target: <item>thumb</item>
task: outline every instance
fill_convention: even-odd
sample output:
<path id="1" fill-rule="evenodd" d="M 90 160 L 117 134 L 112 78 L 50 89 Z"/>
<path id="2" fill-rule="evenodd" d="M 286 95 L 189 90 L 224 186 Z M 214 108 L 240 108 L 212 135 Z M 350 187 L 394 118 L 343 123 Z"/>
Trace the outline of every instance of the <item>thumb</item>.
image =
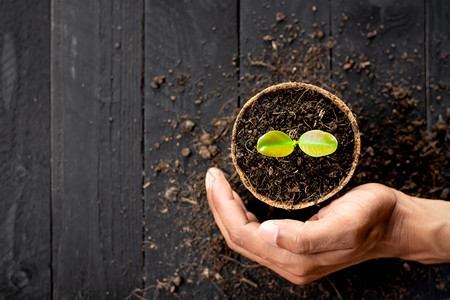
<path id="1" fill-rule="evenodd" d="M 348 222 L 340 222 L 335 218 L 324 218 L 318 220 L 302 222 L 288 219 L 282 220 L 271 220 L 263 222 L 258 229 L 259 236 L 268 243 L 298 254 L 310 254 L 328 251 L 348 249 L 354 248 L 351 242 L 351 236 Z"/>
<path id="2" fill-rule="evenodd" d="M 222 195 L 227 198 L 232 199 L 233 199 L 232 189 L 231 188 L 223 173 L 220 169 L 214 168 L 210 168 L 207 172 L 205 179 L 205 185 L 207 192 L 208 193 L 212 192 L 213 186 L 214 188 L 214 194 L 218 194 Z"/>

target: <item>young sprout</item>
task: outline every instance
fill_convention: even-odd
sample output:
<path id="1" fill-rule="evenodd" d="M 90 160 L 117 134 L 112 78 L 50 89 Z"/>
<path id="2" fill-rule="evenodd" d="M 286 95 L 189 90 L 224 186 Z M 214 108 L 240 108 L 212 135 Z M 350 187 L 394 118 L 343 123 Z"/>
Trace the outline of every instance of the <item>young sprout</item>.
<path id="1" fill-rule="evenodd" d="M 302 135 L 298 141 L 293 141 L 286 133 L 279 131 L 270 131 L 259 138 L 257 144 L 257 151 L 264 155 L 271 157 L 283 157 L 289 155 L 294 151 L 295 145 L 299 145 L 300 149 L 308 155 L 314 157 L 319 157 L 331 154 L 337 149 L 338 143 L 336 138 L 332 134 L 319 130 L 310 130 Z"/>

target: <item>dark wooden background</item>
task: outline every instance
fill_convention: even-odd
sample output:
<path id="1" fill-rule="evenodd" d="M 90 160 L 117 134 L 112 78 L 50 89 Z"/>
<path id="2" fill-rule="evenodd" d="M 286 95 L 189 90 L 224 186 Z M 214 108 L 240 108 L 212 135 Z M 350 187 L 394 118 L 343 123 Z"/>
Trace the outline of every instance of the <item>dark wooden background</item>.
<path id="1" fill-rule="evenodd" d="M 307 33 L 314 30 L 312 24 L 323 22 L 339 47 L 330 52 L 329 74 L 344 63 L 345 57 L 363 51 L 387 79 L 392 75 L 391 61 L 384 51 L 395 43 L 397 53 L 414 51 L 420 58 L 412 64 L 405 64 L 396 76 L 411 77 L 412 84 L 422 88 L 414 95 L 420 102 L 417 111 L 425 116 L 430 129 L 442 114 L 445 120 L 450 95 L 447 91 L 433 89 L 435 82 L 450 84 L 450 69 L 446 57 L 450 49 L 450 6 L 447 1 L 433 0 L 407 1 L 366 0 L 294 1 L 272 2 L 270 7 L 259 1 L 177 1 L 59 0 L 45 1 L 1 0 L 0 8 L 0 299 L 88 299 L 124 298 L 136 288 L 143 288 L 157 284 L 158 280 L 174 274 L 182 261 L 177 248 L 183 233 L 172 228 L 174 213 L 160 214 L 165 206 L 158 199 L 167 186 L 167 179 L 153 178 L 150 166 L 158 160 L 177 155 L 189 142 L 184 137 L 175 142 L 161 143 L 170 133 L 165 124 L 183 114 L 193 116 L 198 128 L 207 127 L 224 103 L 235 96 L 240 86 L 239 74 L 225 78 L 224 74 L 234 74 L 233 57 L 259 56 L 264 46 L 261 28 L 272 23 L 277 12 L 294 13 Z M 174 93 L 168 88 L 156 90 L 151 86 L 154 76 L 171 73 L 172 68 L 175 75 L 188 74 L 191 85 L 186 85 L 186 93 Z M 412 281 L 410 286 L 420 299 L 450 298 L 450 287 L 438 288 L 431 275 L 428 281 L 419 283 Z M 183 284 L 177 296 L 211 298 L 218 293 L 214 286 Z M 386 30 L 369 44 L 360 28 L 368 28 L 374 24 L 384 24 Z M 358 74 L 348 73 L 344 79 L 350 88 L 360 83 L 364 89 L 378 88 L 369 81 L 361 83 Z M 195 86 L 200 83 L 218 92 L 212 95 L 195 95 Z M 191 160 L 183 159 L 182 166 L 204 173 L 204 166 L 198 168 Z M 344 12 L 350 17 L 343 33 L 339 35 L 341 17 Z M 241 64 L 240 74 L 252 71 L 248 65 Z M 210 98 L 203 105 L 194 102 L 198 97 Z M 156 243 L 157 248 L 143 247 L 149 241 Z M 449 279 L 450 271 L 448 267 L 442 276 Z M 371 109 L 370 98 L 363 105 Z M 155 143 L 160 143 L 160 151 L 155 151 Z M 344 296 L 356 295 L 344 290 Z M 150 179 L 151 186 L 143 188 Z M 149 290 L 148 298 L 155 294 Z"/>

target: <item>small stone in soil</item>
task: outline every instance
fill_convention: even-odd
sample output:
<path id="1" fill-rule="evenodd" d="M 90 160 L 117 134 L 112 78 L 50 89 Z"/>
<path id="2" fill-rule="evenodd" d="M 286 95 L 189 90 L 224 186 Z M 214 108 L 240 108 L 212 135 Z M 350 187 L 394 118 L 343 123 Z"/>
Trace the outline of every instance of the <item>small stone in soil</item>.
<path id="1" fill-rule="evenodd" d="M 203 145 L 202 145 L 199 150 L 199 155 L 204 159 L 209 159 L 211 158 L 211 154 L 210 151 L 209 151 L 207 146 Z"/>
<path id="2" fill-rule="evenodd" d="M 324 31 L 318 31 L 317 36 L 320 40 L 321 39 L 325 36 L 323 32 Z"/>
<path id="3" fill-rule="evenodd" d="M 189 157 L 191 154 L 192 153 L 190 149 L 188 148 L 184 148 L 183 150 L 182 148 L 181 155 L 184 157 Z"/>
<path id="4" fill-rule="evenodd" d="M 152 88 L 156 89 L 158 88 L 165 83 L 165 76 L 155 76 L 153 79 L 152 85 L 151 83 Z"/>
<path id="5" fill-rule="evenodd" d="M 377 34 L 377 30 L 374 30 L 374 31 L 367 33 L 366 37 L 369 39 L 370 39 L 374 38 Z"/>
<path id="6" fill-rule="evenodd" d="M 202 143 L 202 144 L 207 145 L 212 145 L 214 141 L 214 139 L 210 134 L 206 133 L 202 135 L 200 139 Z"/>
<path id="7" fill-rule="evenodd" d="M 186 120 L 182 125 L 182 127 L 183 131 L 188 132 L 192 132 L 195 126 L 195 123 L 194 122 L 190 120 Z"/>
<path id="8" fill-rule="evenodd" d="M 404 263 L 403 266 L 404 269 L 409 272 L 410 270 L 411 272 L 411 268 L 409 264 L 408 263 Z"/>
<path id="9" fill-rule="evenodd" d="M 276 14 L 276 20 L 277 22 L 281 22 L 285 20 L 286 18 L 286 17 L 283 13 L 279 12 Z"/>
<path id="10" fill-rule="evenodd" d="M 210 152 L 211 157 L 215 157 L 220 152 L 218 147 L 215 145 L 211 145 L 208 147 L 208 151 Z"/>
<path id="11" fill-rule="evenodd" d="M 359 65 L 360 68 L 363 69 L 369 67 L 371 65 L 370 61 L 363 61 L 365 62 L 361 62 Z"/>
<path id="12" fill-rule="evenodd" d="M 373 147 L 370 146 L 366 148 L 366 152 L 371 156 L 374 156 L 374 151 Z"/>
<path id="13" fill-rule="evenodd" d="M 206 268 L 202 271 L 201 276 L 202 277 L 208 279 L 210 276 L 210 272 L 209 268 Z"/>
<path id="14" fill-rule="evenodd" d="M 271 35 L 267 35 L 263 37 L 263 40 L 269 42 L 273 41 L 274 39 Z"/>
<path id="15" fill-rule="evenodd" d="M 345 64 L 344 64 L 343 68 L 344 70 L 348 70 L 352 67 L 352 63 L 347 63 Z"/>
<path id="16" fill-rule="evenodd" d="M 178 195 L 180 192 L 180 188 L 176 187 L 171 187 L 167 189 L 164 195 L 164 196 L 167 200 L 172 201 L 172 202 L 177 200 Z"/>
<path id="17" fill-rule="evenodd" d="M 175 276 L 177 277 L 174 277 L 172 281 L 173 283 L 176 287 L 180 286 L 182 282 L 182 278 L 179 276 Z"/>

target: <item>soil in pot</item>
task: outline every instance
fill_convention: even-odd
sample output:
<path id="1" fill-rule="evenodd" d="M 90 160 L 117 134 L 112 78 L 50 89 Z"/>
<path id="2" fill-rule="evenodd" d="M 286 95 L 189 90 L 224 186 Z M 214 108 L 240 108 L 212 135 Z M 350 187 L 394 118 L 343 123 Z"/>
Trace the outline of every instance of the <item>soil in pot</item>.
<path id="1" fill-rule="evenodd" d="M 355 121 L 351 122 L 348 117 L 349 109 L 346 113 L 340 108 L 328 97 L 319 91 L 327 92 L 310 85 L 291 83 L 278 85 L 265 90 L 250 100 L 249 105 L 244 106 L 235 124 L 233 135 L 233 153 L 235 165 L 244 183 L 256 197 L 273 206 L 288 209 L 303 208 L 325 200 L 334 194 L 346 184 L 354 171 L 359 154 L 359 132 L 355 133 L 353 128 L 357 126 Z M 282 158 L 268 157 L 260 154 L 257 150 L 257 142 L 260 136 L 272 130 L 281 130 L 297 141 L 302 134 L 313 129 L 318 129 L 333 134 L 337 139 L 339 144 L 337 150 L 331 155 L 320 157 L 310 157 L 297 147 L 292 154 Z"/>

